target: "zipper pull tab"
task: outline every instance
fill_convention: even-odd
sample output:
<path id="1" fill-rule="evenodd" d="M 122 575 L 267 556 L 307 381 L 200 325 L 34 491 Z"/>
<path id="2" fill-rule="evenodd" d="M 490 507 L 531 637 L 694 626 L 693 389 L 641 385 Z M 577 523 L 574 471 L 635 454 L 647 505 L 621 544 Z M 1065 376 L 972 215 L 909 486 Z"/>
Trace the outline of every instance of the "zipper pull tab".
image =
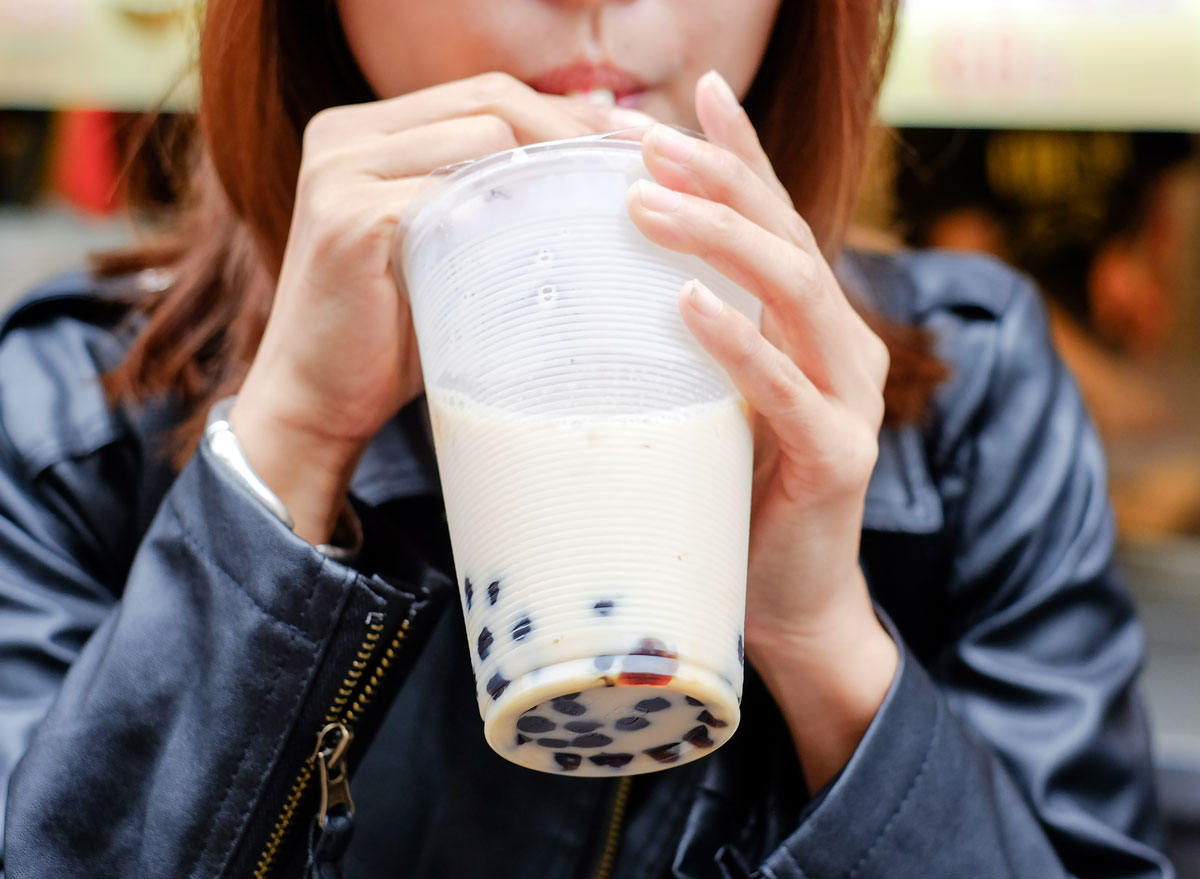
<path id="1" fill-rule="evenodd" d="M 353 734 L 342 722 L 335 722 L 325 726 L 318 735 L 316 748 L 310 759 L 315 760 L 320 780 L 321 793 L 317 821 L 320 828 L 325 828 L 328 813 L 334 806 L 345 805 L 351 815 L 355 810 L 348 780 L 348 768 L 345 759 Z"/>

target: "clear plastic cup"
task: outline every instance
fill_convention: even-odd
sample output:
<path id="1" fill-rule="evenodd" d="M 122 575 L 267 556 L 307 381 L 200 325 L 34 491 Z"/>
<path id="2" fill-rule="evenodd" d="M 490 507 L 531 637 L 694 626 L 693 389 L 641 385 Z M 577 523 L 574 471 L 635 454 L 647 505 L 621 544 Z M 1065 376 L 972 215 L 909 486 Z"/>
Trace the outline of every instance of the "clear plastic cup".
<path id="1" fill-rule="evenodd" d="M 748 409 L 722 369 L 695 343 L 678 312 L 679 289 L 697 277 L 731 305 L 757 320 L 759 302 L 700 261 L 653 245 L 634 227 L 625 207 L 628 186 L 647 175 L 638 141 L 604 136 L 528 146 L 460 166 L 444 176 L 411 219 L 397 260 L 411 301 L 485 737 L 492 748 L 512 762 L 547 772 L 602 776 L 654 771 L 704 756 L 729 738 L 738 724 L 743 672 L 743 630 L 753 439 Z"/>

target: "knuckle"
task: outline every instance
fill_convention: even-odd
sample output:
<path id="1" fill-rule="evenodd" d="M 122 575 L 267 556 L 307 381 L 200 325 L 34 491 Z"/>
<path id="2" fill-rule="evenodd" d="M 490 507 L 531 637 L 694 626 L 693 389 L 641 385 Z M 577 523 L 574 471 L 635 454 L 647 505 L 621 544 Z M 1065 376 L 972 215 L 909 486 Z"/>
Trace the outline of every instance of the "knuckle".
<path id="1" fill-rule="evenodd" d="M 732 366 L 740 371 L 744 371 L 753 367 L 758 359 L 761 348 L 761 338 L 756 330 L 748 323 L 737 322 L 729 335 L 728 348 L 728 359 Z"/>
<path id="2" fill-rule="evenodd" d="M 793 238 L 801 247 L 816 249 L 816 241 L 815 236 L 809 223 L 797 212 L 793 211 L 791 221 Z"/>
<path id="3" fill-rule="evenodd" d="M 710 221 L 711 229 L 711 246 L 713 250 L 733 250 L 737 249 L 741 241 L 744 231 L 741 217 L 733 209 L 719 203 L 711 203 L 713 207 Z"/>
<path id="4" fill-rule="evenodd" d="M 846 432 L 840 439 L 831 464 L 839 482 L 847 486 L 857 486 L 868 480 L 875 467 L 878 455 L 878 441 L 875 433 L 866 429 L 859 429 Z"/>
<path id="5" fill-rule="evenodd" d="M 816 261 L 811 254 L 801 248 L 795 247 L 790 249 L 791 257 L 789 270 L 794 277 L 796 285 L 802 297 L 808 298 L 814 295 L 818 288 L 820 281 L 820 275 Z"/>
<path id="6" fill-rule="evenodd" d="M 870 337 L 869 355 L 873 370 L 872 374 L 881 386 L 889 374 L 891 366 L 891 353 L 886 343 L 878 336 L 872 333 Z"/>
<path id="7" fill-rule="evenodd" d="M 508 73 L 497 71 L 492 71 L 475 76 L 472 80 L 472 91 L 477 102 L 483 106 L 489 106 L 499 101 L 519 88 L 521 84 L 517 79 Z"/>
<path id="8" fill-rule="evenodd" d="M 511 125 L 498 115 L 488 113 L 473 118 L 472 124 L 477 127 L 479 136 L 484 143 L 490 147 L 494 147 L 497 151 L 517 146 L 517 138 Z"/>
<path id="9" fill-rule="evenodd" d="M 318 148 L 329 139 L 331 133 L 338 125 L 339 121 L 337 108 L 327 108 L 319 111 L 311 117 L 305 127 L 302 138 L 302 147 L 305 152 Z"/>

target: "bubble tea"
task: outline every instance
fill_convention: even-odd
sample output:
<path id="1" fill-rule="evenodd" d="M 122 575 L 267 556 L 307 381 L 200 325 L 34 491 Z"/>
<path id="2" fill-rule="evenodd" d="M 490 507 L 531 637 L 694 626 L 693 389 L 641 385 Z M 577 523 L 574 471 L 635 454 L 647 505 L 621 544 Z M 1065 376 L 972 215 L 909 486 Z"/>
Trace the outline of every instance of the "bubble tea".
<path id="1" fill-rule="evenodd" d="M 758 301 L 699 261 L 653 245 L 631 224 L 624 193 L 637 178 L 648 178 L 637 142 L 601 136 L 527 147 L 470 163 L 444 176 L 412 221 L 399 256 L 414 315 L 458 581 L 486 740 L 497 753 L 518 764 L 553 773 L 600 776 L 654 771 L 701 757 L 729 739 L 738 724 L 743 671 L 743 627 L 753 440 L 747 408 L 723 371 L 694 341 L 677 311 L 682 283 L 697 277 L 733 306 L 757 319 Z"/>

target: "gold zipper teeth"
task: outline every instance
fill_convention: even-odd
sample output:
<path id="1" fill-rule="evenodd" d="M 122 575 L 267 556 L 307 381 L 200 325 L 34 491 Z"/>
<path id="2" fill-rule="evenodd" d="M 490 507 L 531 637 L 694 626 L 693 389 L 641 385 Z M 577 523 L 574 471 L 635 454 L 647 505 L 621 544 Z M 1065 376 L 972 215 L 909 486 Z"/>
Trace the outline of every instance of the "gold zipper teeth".
<path id="1" fill-rule="evenodd" d="M 608 879 L 614 866 L 621 833 L 624 815 L 627 806 L 632 784 L 632 776 L 623 776 L 620 781 L 614 800 L 607 834 L 603 851 L 594 879 Z"/>
<path id="2" fill-rule="evenodd" d="M 314 767 L 314 759 L 310 756 L 303 764 L 286 800 L 253 874 L 255 879 L 266 879 L 296 810 L 311 778 Z M 383 622 L 369 623 L 369 630 L 357 654 L 359 660 L 352 663 L 323 722 L 322 726 L 337 722 L 341 718 L 343 708 L 349 701 L 369 659 L 377 647 L 384 628 Z M 399 643 L 408 627 L 407 619 L 392 642 L 392 647 Z M 390 647 L 385 661 L 390 661 L 394 652 Z"/>
<path id="3" fill-rule="evenodd" d="M 388 669 L 397 649 L 406 636 L 409 628 L 409 621 L 403 620 L 391 643 L 386 649 L 377 666 L 355 699 L 354 703 L 346 713 L 343 720 L 348 726 L 352 725 L 357 718 L 370 702 L 380 681 Z"/>

